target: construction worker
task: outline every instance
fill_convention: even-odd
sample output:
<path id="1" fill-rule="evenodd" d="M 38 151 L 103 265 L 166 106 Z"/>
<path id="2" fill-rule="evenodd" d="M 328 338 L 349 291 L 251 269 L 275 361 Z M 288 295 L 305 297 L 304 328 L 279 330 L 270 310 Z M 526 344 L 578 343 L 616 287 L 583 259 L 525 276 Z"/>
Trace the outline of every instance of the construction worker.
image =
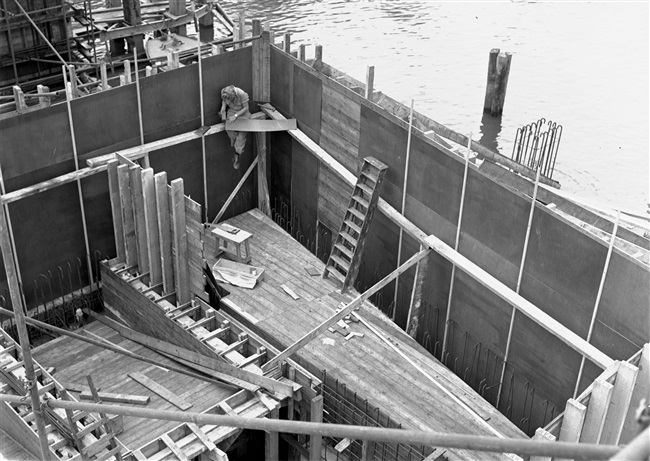
<path id="1" fill-rule="evenodd" d="M 229 85 L 221 90 L 222 103 L 220 113 L 221 118 L 231 124 L 239 118 L 250 118 L 249 106 L 248 105 L 249 97 L 246 92 L 232 85 Z M 239 156 L 243 153 L 246 141 L 247 132 L 227 131 L 227 133 L 235 150 L 233 161 L 233 168 L 239 169 Z"/>

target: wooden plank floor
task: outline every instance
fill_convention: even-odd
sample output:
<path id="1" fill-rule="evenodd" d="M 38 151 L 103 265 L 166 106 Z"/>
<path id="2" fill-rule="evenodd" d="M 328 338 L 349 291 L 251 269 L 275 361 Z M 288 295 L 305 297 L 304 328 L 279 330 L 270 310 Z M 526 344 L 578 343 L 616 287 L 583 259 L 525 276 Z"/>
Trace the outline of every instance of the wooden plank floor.
<path id="1" fill-rule="evenodd" d="M 0 460 L 23 461 L 32 461 L 35 457 L 28 452 L 17 442 L 2 430 L 0 430 Z"/>
<path id="2" fill-rule="evenodd" d="M 299 352 L 300 357 L 315 367 L 346 383 L 348 388 L 360 394 L 406 428 L 423 429 L 453 433 L 495 435 L 477 419 L 482 418 L 506 438 L 526 438 L 524 434 L 504 416 L 486 402 L 472 389 L 429 354 L 371 304 L 367 303 L 357 313 L 388 336 L 395 345 L 437 381 L 471 409 L 467 409 L 457 403 L 383 342 L 361 323 L 350 323 L 348 330 L 364 334 L 364 338 L 356 337 L 348 341 L 338 333 L 325 332 Z M 310 276 L 305 269 L 310 266 L 316 268 L 322 273 L 325 265 L 257 209 L 230 219 L 228 223 L 252 233 L 251 241 L 252 265 L 265 267 L 264 279 L 252 290 L 226 285 L 231 294 L 227 297 L 238 306 L 230 312 L 278 348 L 285 348 L 332 315 L 341 302 L 349 302 L 359 294 L 353 290 L 341 296 L 339 283 L 319 276 Z M 464 459 L 501 459 L 501 454 L 476 453 L 457 451 L 449 454 L 452 458 L 457 455 Z M 283 283 L 301 297 L 295 301 L 282 290 Z"/>
<path id="3" fill-rule="evenodd" d="M 96 387 L 104 392 L 108 392 L 150 396 L 150 402 L 141 408 L 180 411 L 177 407 L 129 377 L 128 373 L 137 372 L 142 373 L 193 405 L 187 412 L 201 412 L 233 394 L 236 390 L 228 389 L 183 375 L 68 337 L 60 337 L 34 350 L 34 357 L 42 367 L 55 367 L 54 378 L 65 385 L 75 384 L 87 386 L 86 375 L 90 374 Z M 117 437 L 128 449 L 137 449 L 180 424 L 172 421 L 151 420 L 124 416 L 124 432 Z M 77 332 L 83 332 L 94 339 L 93 335 L 97 335 L 131 352 L 157 360 L 166 365 L 183 366 L 143 346 L 122 337 L 111 328 L 98 322 L 93 322 Z M 72 394 L 80 401 L 78 392 Z"/>

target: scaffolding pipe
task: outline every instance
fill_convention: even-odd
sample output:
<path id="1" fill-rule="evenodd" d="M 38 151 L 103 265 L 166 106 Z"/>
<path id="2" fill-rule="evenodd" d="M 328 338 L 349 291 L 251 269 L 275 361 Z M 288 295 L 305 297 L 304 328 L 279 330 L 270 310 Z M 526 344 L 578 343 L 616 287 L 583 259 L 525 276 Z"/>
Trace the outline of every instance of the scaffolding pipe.
<path id="1" fill-rule="evenodd" d="M 607 274 L 614 246 L 619 225 L 621 213 L 619 209 L 611 236 L 601 279 L 595 303 L 590 326 L 587 334 L 586 341 L 590 342 L 597 316 Z M 585 364 L 585 356 L 582 356 L 581 363 L 574 391 L 573 399 L 577 396 Z"/>
<path id="2" fill-rule="evenodd" d="M 405 209 L 407 193 L 408 178 L 410 159 L 411 144 L 413 120 L 414 99 L 411 99 L 407 142 L 405 164 L 405 169 L 403 185 L 403 189 L 401 207 L 401 214 L 405 217 Z M 392 320 L 395 321 L 397 308 L 397 304 L 399 285 L 399 274 L 395 280 L 395 287 L 393 305 Z M 398 268 L 401 262 L 401 258 L 403 239 L 403 230 L 400 226 L 399 235 L 397 263 Z"/>
<path id="3" fill-rule="evenodd" d="M 142 107 L 141 96 L 141 91 L 139 77 L 139 71 L 137 55 L 137 47 L 134 47 L 134 53 L 133 51 L 134 58 L 135 74 L 138 109 L 139 124 L 140 138 L 140 144 L 143 145 L 145 144 L 144 140 L 143 119 Z M 150 168 L 149 156 L 150 155 L 146 154 L 143 160 L 144 168 Z"/>
<path id="4" fill-rule="evenodd" d="M 471 143 L 472 133 L 470 133 L 468 137 L 467 151 L 465 157 L 465 164 L 462 188 L 460 203 L 458 220 L 455 239 L 454 251 L 458 252 L 463 214 L 466 189 L 469 165 L 469 157 L 471 150 Z M 456 265 L 452 263 L 452 268 L 450 284 L 444 328 L 441 358 L 441 362 L 445 364 L 445 353 L 447 350 L 447 341 L 453 292 L 455 276 Z"/>
<path id="5" fill-rule="evenodd" d="M 48 46 L 52 49 L 55 54 L 63 64 L 63 65 L 67 65 L 66 61 L 62 57 L 48 39 L 38 27 L 32 19 L 20 4 L 18 0 L 14 0 L 15 3 L 37 32 L 43 39 Z"/>
<path id="6" fill-rule="evenodd" d="M 161 420 L 257 430 L 353 439 L 358 440 L 371 440 L 390 443 L 398 443 L 479 451 L 580 459 L 600 460 L 615 456 L 620 450 L 618 446 L 540 441 L 525 439 L 509 439 L 475 435 L 442 433 L 438 432 L 336 424 L 223 415 L 218 414 L 149 409 L 123 405 L 111 405 L 50 399 L 43 403 L 49 407 Z M 16 404 L 29 404 L 29 400 L 23 397 L 5 394 L 0 394 L 0 401 Z"/>
<path id="7" fill-rule="evenodd" d="M 532 223 L 537 197 L 540 175 L 540 169 L 538 168 L 536 173 L 536 177 L 531 204 L 524 244 L 516 288 L 516 293 L 519 294 L 524 270 L 530 235 L 532 227 Z M 499 407 L 500 399 L 502 394 L 503 382 L 511 344 L 514 327 L 514 322 L 517 309 L 513 305 L 512 310 L 511 317 L 502 367 L 497 398 L 495 406 L 497 408 Z"/>

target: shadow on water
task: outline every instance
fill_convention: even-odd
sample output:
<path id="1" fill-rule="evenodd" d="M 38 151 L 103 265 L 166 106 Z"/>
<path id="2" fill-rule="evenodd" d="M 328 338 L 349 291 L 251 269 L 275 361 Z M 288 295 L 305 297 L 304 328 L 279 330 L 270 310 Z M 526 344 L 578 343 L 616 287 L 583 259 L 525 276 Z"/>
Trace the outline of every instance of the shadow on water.
<path id="1" fill-rule="evenodd" d="M 483 146 L 495 152 L 500 153 L 499 151 L 498 138 L 502 129 L 502 116 L 497 117 L 484 113 L 481 122 L 480 133 L 481 131 L 481 136 L 479 143 Z"/>

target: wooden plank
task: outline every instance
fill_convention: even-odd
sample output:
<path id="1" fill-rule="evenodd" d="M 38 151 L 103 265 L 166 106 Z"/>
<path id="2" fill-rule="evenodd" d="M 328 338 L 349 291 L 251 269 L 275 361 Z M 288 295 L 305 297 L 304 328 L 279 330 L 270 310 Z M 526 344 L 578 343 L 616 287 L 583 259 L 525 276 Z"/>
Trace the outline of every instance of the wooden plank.
<path id="1" fill-rule="evenodd" d="M 174 405 L 183 411 L 184 411 L 192 407 L 192 404 L 185 401 L 167 389 L 143 374 L 136 372 L 132 372 L 127 375 Z"/>
<path id="2" fill-rule="evenodd" d="M 606 416 L 601 438 L 599 444 L 618 445 L 623 430 L 623 426 L 628 413 L 635 384 L 639 369 L 635 366 L 627 362 L 621 362 L 614 384 L 610 406 Z"/>
<path id="3" fill-rule="evenodd" d="M 334 324 L 347 315 L 373 295 L 379 291 L 393 280 L 399 275 L 407 270 L 413 265 L 429 254 L 429 250 L 425 249 L 417 253 L 395 270 L 389 274 L 364 293 L 360 295 L 338 312 L 303 336 L 282 352 L 262 366 L 263 371 L 268 371 L 281 361 L 289 357 L 302 348 Z"/>
<path id="4" fill-rule="evenodd" d="M 163 434 L 160 438 L 163 442 L 172 452 L 179 460 L 184 461 L 189 461 L 189 459 L 176 443 L 166 434 Z"/>
<path id="5" fill-rule="evenodd" d="M 189 278 L 188 255 L 187 228 L 186 222 L 184 188 L 183 180 L 179 178 L 171 181 L 171 223 L 173 242 L 173 246 L 175 250 L 174 261 L 174 278 L 178 303 L 187 303 L 190 299 L 190 287 Z"/>
<path id="6" fill-rule="evenodd" d="M 136 395 L 116 393 L 102 392 L 98 392 L 98 396 L 102 401 L 109 402 L 124 403 L 140 405 L 144 405 L 148 404 L 150 400 L 149 396 Z M 95 398 L 90 391 L 85 391 L 80 394 L 80 398 L 83 400 L 92 400 Z"/>
<path id="7" fill-rule="evenodd" d="M 323 396 L 320 395 L 311 400 L 310 409 L 310 422 L 322 423 L 323 419 Z M 322 436 L 313 434 L 310 437 L 310 455 L 309 457 L 310 461 L 321 461 L 322 441 Z"/>
<path id="8" fill-rule="evenodd" d="M 135 232 L 135 221 L 133 211 L 133 204 L 131 194 L 130 174 L 126 165 L 121 165 L 117 167 L 122 218 L 123 222 L 123 231 L 125 244 L 126 262 L 126 266 L 133 266 L 137 264 L 137 248 Z"/>
<path id="9" fill-rule="evenodd" d="M 114 233 L 117 256 L 117 261 L 123 264 L 126 260 L 123 223 L 121 201 L 120 202 L 119 180 L 117 171 L 118 165 L 117 160 L 113 160 L 108 163 L 108 182 Z"/>
<path id="10" fill-rule="evenodd" d="M 162 282 L 162 267 L 160 249 L 160 239 L 158 227 L 158 218 L 154 174 L 153 169 L 148 168 L 143 170 L 141 174 L 142 178 L 143 198 L 145 222 L 148 246 L 148 258 L 150 266 L 150 281 L 151 285 L 156 285 Z"/>
<path id="11" fill-rule="evenodd" d="M 241 118 L 231 123 L 226 123 L 226 129 L 230 131 L 255 132 L 259 133 L 294 130 L 297 129 L 296 119 L 276 120 L 258 120 Z"/>
<path id="12" fill-rule="evenodd" d="M 169 208 L 169 190 L 166 172 L 161 172 L 154 176 L 159 237 L 162 271 L 163 292 L 167 293 L 174 290 L 174 277 L 172 253 L 171 230 L 171 222 Z"/>
<path id="13" fill-rule="evenodd" d="M 279 432 L 273 431 L 265 433 L 265 461 L 274 461 L 279 459 Z M 270 411 L 269 417 L 273 419 L 279 419 L 279 413 L 278 409 L 273 409 L 275 410 Z M 320 456 L 318 459 L 320 460 Z"/>
<path id="14" fill-rule="evenodd" d="M 643 347 L 640 359 L 638 365 L 639 371 L 632 395 L 628 412 L 623 425 L 623 429 L 620 440 L 620 444 L 626 444 L 632 441 L 638 433 L 639 427 L 636 417 L 636 412 L 641 400 L 650 396 L 650 343 L 646 343 Z M 650 403 L 646 400 L 646 404 Z"/>
<path id="15" fill-rule="evenodd" d="M 589 400 L 583 428 L 580 438 L 580 443 L 598 443 L 601 436 L 604 425 L 605 418 L 610 404 L 614 386 L 601 377 L 594 381 Z"/>
<path id="16" fill-rule="evenodd" d="M 142 181 L 141 168 L 137 165 L 129 168 L 132 191 L 132 196 L 135 220 L 135 226 L 138 262 L 139 272 L 142 274 L 150 271 L 149 264 L 148 245 L 147 235 L 143 194 L 143 186 Z"/>

